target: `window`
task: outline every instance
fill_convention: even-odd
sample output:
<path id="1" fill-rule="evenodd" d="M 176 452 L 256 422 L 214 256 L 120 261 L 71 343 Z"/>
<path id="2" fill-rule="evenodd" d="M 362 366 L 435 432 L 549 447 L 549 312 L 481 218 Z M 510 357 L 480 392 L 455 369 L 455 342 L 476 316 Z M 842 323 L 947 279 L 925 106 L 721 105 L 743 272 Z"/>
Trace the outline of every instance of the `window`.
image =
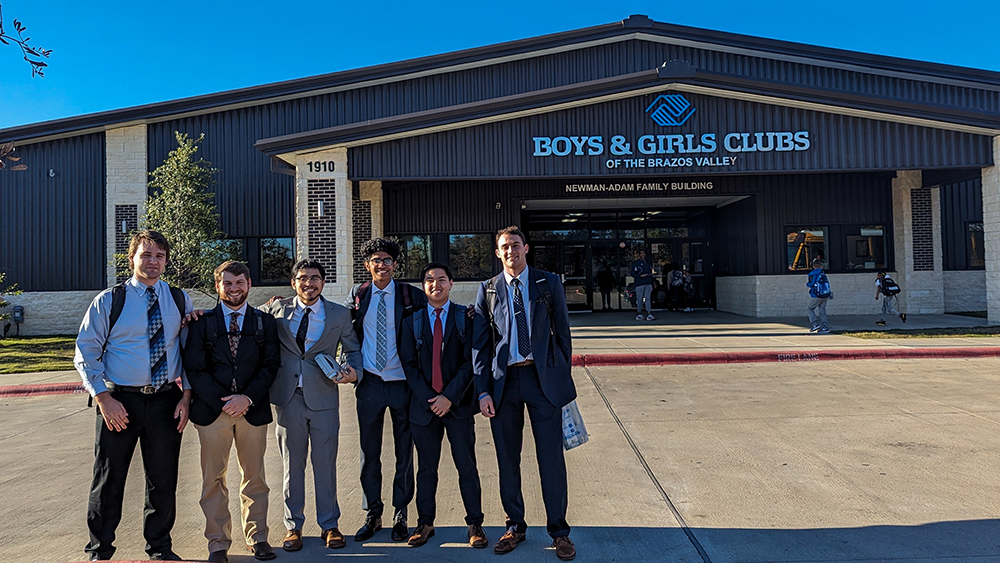
<path id="1" fill-rule="evenodd" d="M 421 269 L 428 263 L 432 261 L 431 246 L 431 235 L 400 235 L 395 237 L 400 244 L 400 254 L 395 272 L 395 278 L 414 280 L 418 279 Z"/>
<path id="2" fill-rule="evenodd" d="M 969 242 L 968 260 L 970 268 L 985 268 L 984 235 L 983 226 L 983 222 L 971 222 L 967 224 L 967 239 Z"/>
<path id="3" fill-rule="evenodd" d="M 261 238 L 259 247 L 260 281 L 261 285 L 286 284 L 290 280 L 292 267 L 294 263 L 294 238 Z"/>
<path id="4" fill-rule="evenodd" d="M 448 261 L 455 279 L 472 279 L 481 280 L 493 276 L 494 236 L 489 234 L 470 234 L 468 235 L 449 235 Z"/>
<path id="5" fill-rule="evenodd" d="M 845 265 L 845 270 L 880 270 L 886 268 L 884 227 L 880 225 L 860 226 L 860 229 L 846 229 L 846 251 L 847 257 Z"/>
<path id="6" fill-rule="evenodd" d="M 826 261 L 829 255 L 828 248 L 828 227 L 786 227 L 787 261 L 788 271 L 811 271 L 813 259 L 819 257 Z"/>

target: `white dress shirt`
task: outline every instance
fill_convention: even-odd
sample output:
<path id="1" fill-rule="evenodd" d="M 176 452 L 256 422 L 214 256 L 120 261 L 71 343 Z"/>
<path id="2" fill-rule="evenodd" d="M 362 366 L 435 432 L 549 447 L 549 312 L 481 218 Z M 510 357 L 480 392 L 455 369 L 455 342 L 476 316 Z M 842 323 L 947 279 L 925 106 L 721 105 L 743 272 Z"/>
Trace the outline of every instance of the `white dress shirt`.
<path id="1" fill-rule="evenodd" d="M 377 374 L 385 381 L 405 381 L 405 376 L 397 351 L 395 319 L 395 300 L 396 284 L 392 279 L 384 289 L 380 290 L 373 284 L 369 287 L 370 301 L 363 322 L 364 337 L 362 345 L 363 363 L 363 369 L 371 373 Z M 376 369 L 377 321 L 377 315 L 379 299 L 378 291 L 386 291 L 384 297 L 386 305 L 386 365 L 382 370 Z"/>
<path id="2" fill-rule="evenodd" d="M 124 386 L 143 386 L 151 384 L 151 375 L 146 292 L 147 286 L 133 277 L 125 283 L 126 296 L 121 315 L 109 335 L 108 330 L 113 297 L 111 288 L 101 292 L 92 302 L 83 319 L 76 343 L 74 363 L 83 380 L 84 387 L 92 396 L 108 390 L 105 381 Z M 183 389 L 189 388 L 183 367 L 180 345 L 186 338 L 187 328 L 181 329 L 181 318 L 168 285 L 162 281 L 158 281 L 152 286 L 157 294 L 164 332 L 169 382 L 181 377 Z M 185 292 L 185 313 L 192 312 L 193 306 L 190 297 Z M 101 354 L 105 341 L 107 343 L 103 358 Z"/>
<path id="3" fill-rule="evenodd" d="M 504 271 L 503 275 L 507 284 L 508 308 L 509 315 L 508 322 L 510 336 L 508 365 L 522 362 L 534 358 L 531 352 L 526 356 L 522 355 L 518 347 L 518 331 L 515 319 L 514 292 L 512 281 L 514 277 Z M 520 286 L 530 341 L 531 325 L 530 287 L 530 278 L 527 265 L 517 277 L 520 282 Z"/>
<path id="4" fill-rule="evenodd" d="M 306 309 L 310 309 L 309 321 L 306 333 L 304 348 L 307 352 L 322 336 L 325 324 L 325 308 L 323 299 L 319 299 L 311 305 L 306 306 L 297 296 L 294 300 L 296 308 L 291 317 L 289 324 L 289 328 L 293 337 L 296 336 Z M 302 374 L 299 373 L 297 387 L 302 387 Z"/>

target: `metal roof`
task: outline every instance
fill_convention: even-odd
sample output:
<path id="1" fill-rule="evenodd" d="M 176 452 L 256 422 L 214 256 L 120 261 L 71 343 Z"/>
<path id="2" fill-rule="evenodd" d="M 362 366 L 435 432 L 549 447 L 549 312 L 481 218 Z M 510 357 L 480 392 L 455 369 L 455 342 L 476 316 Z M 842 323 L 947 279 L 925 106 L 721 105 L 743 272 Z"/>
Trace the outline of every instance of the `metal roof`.
<path id="1" fill-rule="evenodd" d="M 674 43 L 729 52 L 767 57 L 816 65 L 926 81 L 1000 91 L 1000 73 L 829 48 L 656 22 L 644 15 L 634 15 L 619 22 L 470 49 L 345 71 L 168 101 L 26 125 L 0 130 L 0 140 L 30 140 L 34 142 L 97 131 L 133 124 L 148 123 L 317 95 L 466 69 L 633 39 Z"/>

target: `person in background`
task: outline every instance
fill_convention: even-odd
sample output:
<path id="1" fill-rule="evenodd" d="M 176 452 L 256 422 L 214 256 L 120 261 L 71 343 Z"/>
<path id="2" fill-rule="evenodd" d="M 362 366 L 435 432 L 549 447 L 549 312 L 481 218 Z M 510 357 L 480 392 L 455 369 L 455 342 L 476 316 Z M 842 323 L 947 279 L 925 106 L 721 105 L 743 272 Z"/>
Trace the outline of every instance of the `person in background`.
<path id="1" fill-rule="evenodd" d="M 887 314 L 898 315 L 901 321 L 905 324 L 907 318 L 905 313 L 901 313 L 894 308 L 893 303 L 898 307 L 898 293 L 900 293 L 900 288 L 893 279 L 886 275 L 886 271 L 879 271 L 875 283 L 876 290 L 875 297 L 877 301 L 881 295 L 883 297 L 881 318 L 874 323 L 879 326 L 885 326 Z"/>
<path id="2" fill-rule="evenodd" d="M 653 273 L 651 265 L 646 260 L 646 255 L 645 250 L 640 250 L 638 259 L 631 264 L 631 271 L 634 281 L 634 285 L 637 315 L 635 320 L 644 320 L 651 321 L 656 319 L 651 312 L 651 304 L 653 277 Z M 646 315 L 641 313 L 645 309 Z"/>
<path id="3" fill-rule="evenodd" d="M 822 268 L 823 264 L 823 257 L 817 257 L 812 261 L 813 269 L 808 275 L 808 279 L 806 284 L 809 289 L 810 302 L 807 308 L 809 318 L 811 325 L 810 332 L 825 334 L 830 332 L 826 308 L 827 301 L 833 298 L 828 278 Z"/>

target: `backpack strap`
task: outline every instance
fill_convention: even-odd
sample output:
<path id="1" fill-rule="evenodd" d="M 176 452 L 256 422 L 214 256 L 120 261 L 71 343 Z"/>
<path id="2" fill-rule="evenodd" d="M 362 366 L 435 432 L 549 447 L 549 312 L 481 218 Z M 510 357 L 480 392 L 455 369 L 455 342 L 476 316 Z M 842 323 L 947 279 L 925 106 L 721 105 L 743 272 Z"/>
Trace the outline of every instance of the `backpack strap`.
<path id="1" fill-rule="evenodd" d="M 404 316 L 407 316 L 413 313 L 413 302 L 411 293 L 414 287 L 407 283 L 403 283 L 405 284 L 401 284 L 404 304 Z"/>
<path id="2" fill-rule="evenodd" d="M 466 341 L 466 328 L 467 324 L 466 322 L 468 315 L 468 308 L 460 314 L 455 316 L 456 331 L 457 331 L 460 341 L 464 345 Z"/>
<path id="3" fill-rule="evenodd" d="M 555 335 L 553 311 L 552 294 L 547 279 L 542 271 L 532 268 L 529 271 L 539 293 L 540 298 L 545 304 L 549 319 L 550 331 L 550 336 Z"/>
<path id="4" fill-rule="evenodd" d="M 422 337 L 422 333 L 423 315 L 419 314 L 413 314 L 412 317 L 414 336 L 416 340 L 416 349 L 419 354 L 423 344 Z"/>
<path id="5" fill-rule="evenodd" d="M 99 362 L 103 359 L 112 330 L 120 317 L 124 307 L 126 295 L 126 288 L 124 283 L 119 283 L 112 287 L 112 303 L 109 318 L 108 330 L 102 348 L 101 354 L 98 359 Z"/>
<path id="6" fill-rule="evenodd" d="M 359 309 L 361 300 L 364 298 L 369 289 L 371 285 L 371 281 L 367 281 L 360 284 L 355 294 L 355 310 Z"/>
<path id="7" fill-rule="evenodd" d="M 497 300 L 496 282 L 502 273 L 487 280 L 486 285 L 486 295 L 485 295 L 487 307 L 485 313 L 489 325 L 490 335 L 490 356 L 496 354 L 496 346 L 497 328 L 495 322 L 494 310 Z"/>

